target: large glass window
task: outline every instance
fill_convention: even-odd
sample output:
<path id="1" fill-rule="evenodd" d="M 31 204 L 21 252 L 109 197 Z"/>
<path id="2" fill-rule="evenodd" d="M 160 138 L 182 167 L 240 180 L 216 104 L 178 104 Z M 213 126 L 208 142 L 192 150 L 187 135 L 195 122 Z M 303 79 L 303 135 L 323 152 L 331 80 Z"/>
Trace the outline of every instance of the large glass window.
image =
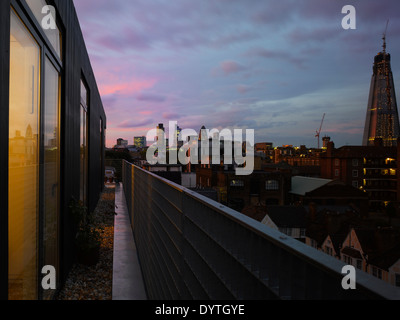
<path id="1" fill-rule="evenodd" d="M 31 300 L 41 298 L 51 298 L 54 292 L 49 291 L 39 292 L 39 271 L 43 265 L 53 265 L 59 272 L 58 243 L 59 234 L 60 156 L 59 122 L 60 112 L 60 80 L 59 71 L 47 56 L 48 49 L 34 39 L 31 33 L 15 11 L 11 8 L 10 55 L 10 94 L 9 117 L 9 239 L 9 300 Z"/>
<path id="2" fill-rule="evenodd" d="M 48 5 L 45 0 L 25 0 L 40 25 L 42 25 L 42 21 L 51 13 L 48 11 L 43 12 L 43 8 Z M 61 32 L 56 24 L 54 29 L 50 28 L 44 29 L 43 30 L 59 58 L 61 58 Z M 56 16 L 54 16 L 54 21 L 56 20 Z"/>
<path id="3" fill-rule="evenodd" d="M 88 96 L 86 87 L 83 81 L 81 81 L 81 97 L 80 120 L 80 199 L 83 205 L 87 206 L 88 172 L 88 115 Z"/>
<path id="4" fill-rule="evenodd" d="M 43 212 L 44 216 L 43 220 L 43 264 L 53 266 L 58 270 L 58 224 L 60 176 L 60 155 L 59 122 L 59 108 L 60 102 L 59 98 L 60 86 L 60 81 L 58 72 L 48 58 L 46 58 L 45 67 L 45 81 L 44 116 L 44 126 L 43 130 L 44 138 L 44 166 L 43 191 L 44 197 Z M 50 298 L 54 292 L 50 291 L 44 291 L 44 298 Z"/>
<path id="5" fill-rule="evenodd" d="M 39 192 L 39 127 L 40 105 L 40 60 L 41 52 L 40 48 L 17 15 L 11 9 L 10 60 L 10 94 L 9 117 L 9 299 L 37 299 L 38 240 Z"/>
<path id="6" fill-rule="evenodd" d="M 105 140 L 104 134 L 104 130 L 103 121 L 101 117 L 100 120 L 100 167 L 101 171 L 100 173 L 100 177 L 103 177 L 104 173 L 104 168 L 105 170 L 103 158 L 104 152 L 104 145 L 105 147 L 104 138 Z"/>

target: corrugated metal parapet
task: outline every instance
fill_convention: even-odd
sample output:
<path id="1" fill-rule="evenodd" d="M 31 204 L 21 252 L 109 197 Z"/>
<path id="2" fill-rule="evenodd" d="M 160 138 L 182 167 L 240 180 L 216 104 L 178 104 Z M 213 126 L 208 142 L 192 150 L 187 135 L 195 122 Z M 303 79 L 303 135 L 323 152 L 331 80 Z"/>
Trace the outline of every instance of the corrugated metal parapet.
<path id="1" fill-rule="evenodd" d="M 123 169 L 123 181 L 127 202 L 133 204 L 129 207 L 133 230 L 147 291 L 150 299 L 174 300 L 203 299 L 223 300 L 242 299 L 251 300 L 282 299 L 400 299 L 400 293 L 398 289 L 361 272 L 357 272 L 357 290 L 343 290 L 341 283 L 344 275 L 341 273 L 344 263 L 216 202 L 144 170 L 124 162 Z"/>

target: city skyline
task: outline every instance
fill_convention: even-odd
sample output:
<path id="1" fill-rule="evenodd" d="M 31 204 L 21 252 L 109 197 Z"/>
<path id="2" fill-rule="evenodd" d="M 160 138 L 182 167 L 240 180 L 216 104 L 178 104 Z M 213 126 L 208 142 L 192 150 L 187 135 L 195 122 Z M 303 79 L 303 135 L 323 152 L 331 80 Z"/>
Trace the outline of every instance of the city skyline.
<path id="1" fill-rule="evenodd" d="M 399 88 L 400 66 L 400 25 L 398 21 L 400 3 L 388 0 L 355 2 L 310 0 L 301 4 L 294 1 L 254 1 L 251 6 L 245 1 L 204 1 L 197 3 L 182 0 L 172 3 L 164 1 L 97 1 L 93 8 L 93 0 L 74 1 L 107 115 L 107 147 L 112 146 L 118 137 L 142 136 L 159 123 L 177 121 L 182 128 L 192 128 L 197 131 L 203 124 L 207 128 L 255 129 L 255 142 L 271 141 L 276 145 L 298 145 L 317 146 L 316 130 L 320 127 L 322 115 L 327 113 L 320 136 L 329 135 L 336 145 L 361 145 L 374 57 L 382 48 L 382 36 L 388 18 L 387 52 L 391 54 L 395 87 Z M 341 23 L 343 18 L 342 7 L 349 4 L 356 8 L 357 30 L 343 30 Z"/>

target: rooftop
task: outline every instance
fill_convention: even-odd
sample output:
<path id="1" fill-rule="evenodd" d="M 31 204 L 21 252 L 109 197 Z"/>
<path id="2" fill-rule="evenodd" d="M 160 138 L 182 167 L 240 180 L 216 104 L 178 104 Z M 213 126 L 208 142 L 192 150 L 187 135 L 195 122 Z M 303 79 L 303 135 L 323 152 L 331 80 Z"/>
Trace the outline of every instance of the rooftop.
<path id="1" fill-rule="evenodd" d="M 267 214 L 276 225 L 280 228 L 306 228 L 307 224 L 307 212 L 303 206 L 296 207 L 298 206 L 267 206 Z"/>
<path id="2" fill-rule="evenodd" d="M 333 181 L 334 180 L 328 179 L 315 178 L 299 176 L 295 176 L 293 177 L 292 178 L 292 188 L 290 192 L 291 193 L 297 195 L 305 196 L 308 192 L 312 191 Z"/>

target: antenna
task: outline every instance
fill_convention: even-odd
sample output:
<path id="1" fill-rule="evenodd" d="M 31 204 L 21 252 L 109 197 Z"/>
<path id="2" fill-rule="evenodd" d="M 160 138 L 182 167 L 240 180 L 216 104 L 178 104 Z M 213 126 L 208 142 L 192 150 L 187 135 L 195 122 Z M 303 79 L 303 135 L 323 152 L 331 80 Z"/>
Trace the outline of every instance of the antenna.
<path id="1" fill-rule="evenodd" d="M 388 18 L 385 30 L 383 34 L 383 52 L 385 55 L 386 51 L 386 35 L 388 27 L 389 21 L 389 20 Z"/>

